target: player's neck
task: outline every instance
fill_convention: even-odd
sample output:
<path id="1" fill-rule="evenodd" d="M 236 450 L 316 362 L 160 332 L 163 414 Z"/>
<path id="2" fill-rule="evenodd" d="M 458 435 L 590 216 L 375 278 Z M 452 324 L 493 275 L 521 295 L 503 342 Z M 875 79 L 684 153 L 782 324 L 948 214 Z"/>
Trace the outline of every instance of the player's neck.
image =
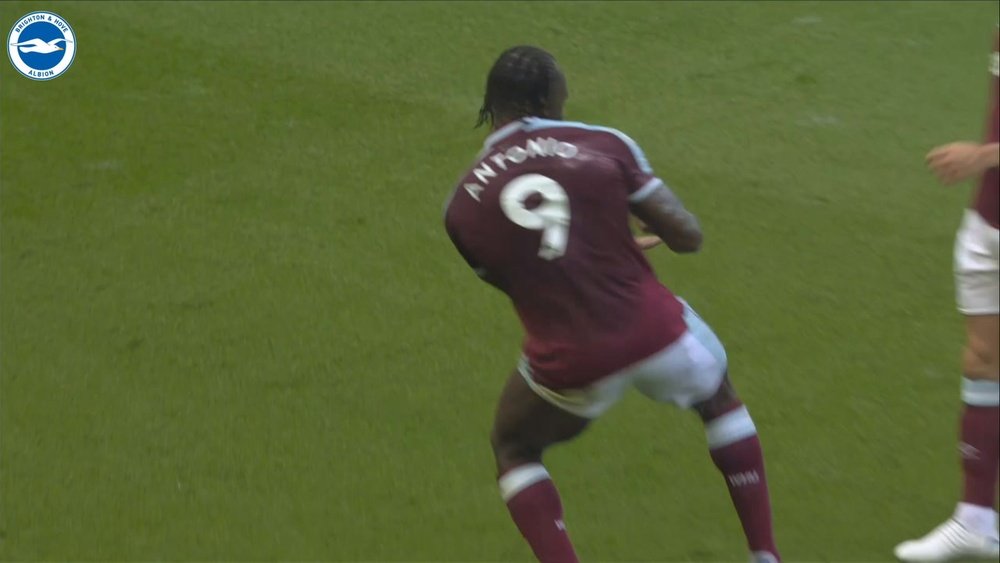
<path id="1" fill-rule="evenodd" d="M 513 122 L 520 121 L 526 119 L 532 118 L 561 121 L 563 119 L 561 115 L 557 117 L 546 115 L 544 113 L 537 115 L 524 115 L 516 117 L 498 117 L 493 121 L 492 131 L 496 131 Z"/>
<path id="2" fill-rule="evenodd" d="M 526 115 L 515 117 L 499 117 L 494 120 L 491 132 L 494 132 L 514 122 L 526 119 L 533 118 L 552 120 L 562 120 L 562 117 L 550 117 L 543 114 L 538 115 Z"/>
<path id="3" fill-rule="evenodd" d="M 504 127 L 513 122 L 520 120 L 522 118 L 500 118 L 493 121 L 492 132 L 494 132 Z"/>

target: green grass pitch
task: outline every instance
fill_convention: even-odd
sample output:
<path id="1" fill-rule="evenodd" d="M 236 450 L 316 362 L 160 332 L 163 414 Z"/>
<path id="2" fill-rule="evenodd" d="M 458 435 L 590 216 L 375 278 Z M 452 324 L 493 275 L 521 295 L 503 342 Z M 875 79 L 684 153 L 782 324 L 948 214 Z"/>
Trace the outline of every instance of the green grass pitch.
<path id="1" fill-rule="evenodd" d="M 661 249 L 651 255 L 660 276 L 712 323 L 728 347 L 734 381 L 757 419 L 768 461 L 779 544 L 790 561 L 886 561 L 895 542 L 924 532 L 949 514 L 960 488 L 955 443 L 961 322 L 953 307 L 950 246 L 969 190 L 940 188 L 924 170 L 923 155 L 933 144 L 980 136 L 987 99 L 987 62 L 998 13 L 997 2 L 971 3 L 201 3 L 0 3 L 2 32 L 30 10 L 55 10 L 74 27 L 79 47 L 72 69 L 52 82 L 30 82 L 0 60 L 0 560 L 120 560 L 524 561 L 530 558 L 497 495 L 487 437 L 495 398 L 516 357 L 521 332 L 505 298 L 478 282 L 451 247 L 441 226 L 441 204 L 486 133 L 472 128 L 487 68 L 504 47 L 529 41 L 553 50 L 567 72 L 571 94 L 566 117 L 622 128 L 642 144 L 654 166 L 702 219 L 707 242 L 700 256 L 676 257 Z M 553 450 L 547 460 L 566 504 L 568 525 L 586 561 L 743 561 L 745 552 L 738 524 L 695 417 L 630 396 L 577 443 Z"/>

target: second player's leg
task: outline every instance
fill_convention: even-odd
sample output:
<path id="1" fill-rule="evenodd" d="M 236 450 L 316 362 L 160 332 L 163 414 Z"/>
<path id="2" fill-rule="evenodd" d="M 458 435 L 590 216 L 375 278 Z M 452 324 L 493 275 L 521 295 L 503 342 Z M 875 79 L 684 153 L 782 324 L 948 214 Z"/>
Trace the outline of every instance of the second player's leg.
<path id="1" fill-rule="evenodd" d="M 996 499 L 998 469 L 1000 463 L 1000 379 L 1000 316 L 996 313 L 1000 307 L 1000 283 L 997 252 L 1000 241 L 996 230 L 989 227 L 968 211 L 957 239 L 955 267 L 958 305 L 965 316 L 966 341 L 962 356 L 962 412 L 960 417 L 959 446 L 963 476 L 962 500 L 956 508 L 954 518 L 967 530 L 989 543 L 989 549 L 980 551 L 995 558 L 1000 552 L 1000 540 L 996 533 L 997 517 L 994 507 Z"/>
<path id="2" fill-rule="evenodd" d="M 566 412 L 545 401 L 534 392 L 520 374 L 516 372 L 510 376 L 501 394 L 491 435 L 491 443 L 497 464 L 499 489 L 513 520 L 541 563 L 575 563 L 577 559 L 563 521 L 563 510 L 558 492 L 542 462 L 542 455 L 549 446 L 572 439 L 585 429 L 590 420 Z"/>
<path id="3" fill-rule="evenodd" d="M 966 343 L 963 350 L 961 387 L 962 407 L 959 428 L 959 448 L 963 477 L 962 497 L 951 518 L 921 538 L 900 543 L 895 550 L 896 557 L 904 561 L 943 561 L 966 558 L 983 558 L 995 560 L 1000 556 L 1000 536 L 996 533 L 997 515 L 995 505 L 1000 449 L 1000 383 L 998 379 L 998 363 L 1000 340 L 1000 277 L 998 273 L 998 248 L 1000 241 L 996 230 L 986 225 L 974 211 L 968 210 L 956 238 L 954 266 L 958 309 L 965 315 Z"/>
<path id="4" fill-rule="evenodd" d="M 1000 452 L 1000 387 L 997 364 L 998 332 L 998 315 L 966 315 L 967 340 L 962 357 L 963 376 L 961 385 L 962 407 L 959 428 L 959 449 L 963 478 L 962 496 L 951 518 L 921 538 L 905 542 L 896 547 L 895 554 L 902 561 L 945 561 L 963 558 L 983 558 L 995 560 L 1000 552 L 1000 538 L 996 535 L 997 514 L 994 508 L 997 491 L 997 482 Z"/>
<path id="5" fill-rule="evenodd" d="M 998 348 L 1000 344 L 1000 315 L 977 315 L 966 317 L 967 342 L 963 352 L 963 376 L 962 387 L 963 409 L 960 422 L 960 452 L 962 459 L 964 489 L 962 500 L 955 515 L 969 527 L 984 535 L 994 536 L 997 520 L 994 504 L 996 499 L 998 470 L 1000 466 L 1000 378 L 998 367 Z"/>
<path id="6" fill-rule="evenodd" d="M 977 380 L 1000 381 L 1000 315 L 971 315 L 965 317 L 967 341 L 963 351 L 962 365 L 964 375 L 968 378 Z"/>

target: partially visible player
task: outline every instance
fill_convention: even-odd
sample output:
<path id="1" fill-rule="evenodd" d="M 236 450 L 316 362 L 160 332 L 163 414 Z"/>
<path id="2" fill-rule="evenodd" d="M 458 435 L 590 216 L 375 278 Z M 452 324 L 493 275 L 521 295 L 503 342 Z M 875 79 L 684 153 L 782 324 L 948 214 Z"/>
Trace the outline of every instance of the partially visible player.
<path id="1" fill-rule="evenodd" d="M 961 142 L 945 145 L 932 150 L 927 157 L 930 168 L 944 184 L 953 184 L 979 176 L 979 187 L 971 208 L 966 210 L 955 244 L 955 269 L 958 309 L 965 317 L 967 340 L 963 355 L 962 399 L 964 404 L 960 428 L 960 449 L 964 480 L 964 492 L 952 518 L 922 538 L 900 544 L 894 552 L 903 561 L 945 561 L 975 557 L 996 561 L 1000 556 L 1000 538 L 997 531 L 997 513 L 995 508 L 1000 450 L 1000 309 L 1000 177 L 997 172 L 1000 161 L 1000 114 L 998 110 L 998 83 L 1000 75 L 1000 31 L 991 61 L 992 83 L 986 141 L 982 143 Z"/>
<path id="2" fill-rule="evenodd" d="M 701 246 L 702 233 L 697 220 L 652 170 L 637 144 L 617 130 L 561 120 L 568 93 L 565 78 L 550 53 L 525 45 L 504 51 L 489 72 L 479 123 L 494 127 L 472 167 L 463 176 L 446 206 L 445 227 L 456 248 L 477 274 L 510 297 L 526 331 L 522 360 L 502 390 L 491 435 L 501 495 L 523 537 L 542 563 L 568 563 L 578 561 L 564 523 L 561 499 L 541 459 L 550 445 L 574 438 L 632 387 L 654 400 L 691 408 L 704 420 L 710 456 L 723 474 L 744 531 L 753 562 L 775 563 L 781 560 L 772 535 L 771 511 L 762 452 L 753 421 L 727 378 L 727 356 L 710 327 L 687 305 L 659 283 L 640 249 L 658 241 L 632 238 L 629 222 L 632 213 L 675 252 L 694 252 Z"/>

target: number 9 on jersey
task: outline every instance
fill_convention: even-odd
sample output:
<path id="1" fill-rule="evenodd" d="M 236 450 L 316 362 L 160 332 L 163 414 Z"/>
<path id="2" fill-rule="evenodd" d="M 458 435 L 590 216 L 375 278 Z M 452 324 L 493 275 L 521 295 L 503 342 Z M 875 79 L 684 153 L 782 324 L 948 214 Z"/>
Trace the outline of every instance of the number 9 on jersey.
<path id="1" fill-rule="evenodd" d="M 570 210 L 568 196 L 564 188 L 555 180 L 539 174 L 526 174 L 511 180 L 501 191 L 499 199 L 500 206 L 505 215 L 515 224 L 527 229 L 541 231 L 541 240 L 538 256 L 546 260 L 552 260 L 565 255 L 568 239 L 568 233 L 570 221 Z M 541 204 L 531 209 L 526 208 L 526 200 L 536 194 L 542 198 Z"/>

